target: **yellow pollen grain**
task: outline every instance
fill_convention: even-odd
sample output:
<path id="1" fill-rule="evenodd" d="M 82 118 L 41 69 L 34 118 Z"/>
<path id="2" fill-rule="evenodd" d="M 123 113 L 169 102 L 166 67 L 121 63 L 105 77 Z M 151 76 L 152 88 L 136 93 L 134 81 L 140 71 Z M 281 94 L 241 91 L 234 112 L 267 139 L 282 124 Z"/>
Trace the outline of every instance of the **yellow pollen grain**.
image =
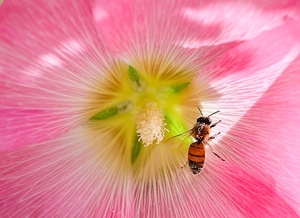
<path id="1" fill-rule="evenodd" d="M 164 131 L 168 131 L 168 130 L 165 126 L 163 113 L 161 109 L 159 109 L 156 102 L 148 101 L 150 100 L 145 100 L 145 102 L 144 107 L 139 107 L 137 112 L 135 115 L 136 126 L 136 130 L 138 138 L 138 140 L 142 142 L 145 147 L 151 145 L 156 139 L 156 144 L 157 144 L 163 140 L 164 136 Z"/>

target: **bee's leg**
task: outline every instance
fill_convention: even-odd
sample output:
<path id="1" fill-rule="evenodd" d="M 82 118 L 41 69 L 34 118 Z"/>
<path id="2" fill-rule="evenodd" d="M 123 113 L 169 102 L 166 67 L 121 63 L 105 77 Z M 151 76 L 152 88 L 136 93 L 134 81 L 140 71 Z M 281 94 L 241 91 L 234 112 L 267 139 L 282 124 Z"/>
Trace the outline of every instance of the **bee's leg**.
<path id="1" fill-rule="evenodd" d="M 209 140 L 216 138 L 216 136 L 220 134 L 220 132 L 216 134 L 210 137 L 209 136 Z"/>
<path id="2" fill-rule="evenodd" d="M 207 143 L 206 143 L 210 148 L 213 154 L 217 157 L 223 161 L 226 161 L 224 159 L 220 157 L 217 153 L 214 152 L 212 146 Z"/>
<path id="3" fill-rule="evenodd" d="M 217 122 L 212 124 L 210 127 L 211 128 L 215 127 L 217 124 L 221 122 L 221 120 L 220 120 Z"/>
<path id="4" fill-rule="evenodd" d="M 180 168 L 184 168 L 186 165 L 188 161 L 186 161 L 186 163 Z"/>
<path id="5" fill-rule="evenodd" d="M 213 152 L 214 155 L 223 161 L 226 161 L 224 159 L 220 157 L 217 153 Z"/>

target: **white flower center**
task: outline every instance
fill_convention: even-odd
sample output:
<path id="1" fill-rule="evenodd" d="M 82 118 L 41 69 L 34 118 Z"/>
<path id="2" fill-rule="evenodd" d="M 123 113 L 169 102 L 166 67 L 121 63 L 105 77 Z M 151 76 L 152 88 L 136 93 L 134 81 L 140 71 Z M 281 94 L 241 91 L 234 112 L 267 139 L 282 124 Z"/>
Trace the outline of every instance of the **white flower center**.
<path id="1" fill-rule="evenodd" d="M 152 102 L 148 100 L 145 100 L 145 102 L 144 107 L 140 106 L 139 107 L 137 112 L 135 115 L 136 127 L 136 131 L 140 142 L 141 141 L 142 142 L 144 146 L 148 146 L 154 142 L 156 139 L 156 144 L 157 144 L 163 140 L 164 136 L 164 131 L 168 131 L 168 130 L 165 126 L 163 112 L 161 109 L 159 109 L 156 102 Z"/>

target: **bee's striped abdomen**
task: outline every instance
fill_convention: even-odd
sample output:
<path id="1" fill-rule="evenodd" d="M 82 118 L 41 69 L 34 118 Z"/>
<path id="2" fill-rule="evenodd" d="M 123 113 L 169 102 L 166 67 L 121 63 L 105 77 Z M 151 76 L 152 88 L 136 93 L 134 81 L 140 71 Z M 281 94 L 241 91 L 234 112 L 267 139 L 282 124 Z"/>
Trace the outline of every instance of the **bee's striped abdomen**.
<path id="1" fill-rule="evenodd" d="M 191 144 L 188 151 L 188 158 L 189 166 L 193 173 L 196 174 L 200 173 L 200 172 L 204 165 L 205 157 L 205 148 L 202 142 L 200 141 L 198 141 Z"/>

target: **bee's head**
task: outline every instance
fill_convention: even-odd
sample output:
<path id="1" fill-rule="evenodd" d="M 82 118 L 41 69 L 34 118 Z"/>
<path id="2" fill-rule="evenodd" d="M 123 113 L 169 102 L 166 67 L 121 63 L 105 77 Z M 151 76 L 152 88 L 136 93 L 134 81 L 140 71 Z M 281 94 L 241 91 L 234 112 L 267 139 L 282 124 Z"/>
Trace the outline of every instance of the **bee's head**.
<path id="1" fill-rule="evenodd" d="M 206 117 L 202 116 L 197 119 L 197 123 L 203 123 L 207 125 L 211 125 L 212 121 L 209 117 Z"/>

